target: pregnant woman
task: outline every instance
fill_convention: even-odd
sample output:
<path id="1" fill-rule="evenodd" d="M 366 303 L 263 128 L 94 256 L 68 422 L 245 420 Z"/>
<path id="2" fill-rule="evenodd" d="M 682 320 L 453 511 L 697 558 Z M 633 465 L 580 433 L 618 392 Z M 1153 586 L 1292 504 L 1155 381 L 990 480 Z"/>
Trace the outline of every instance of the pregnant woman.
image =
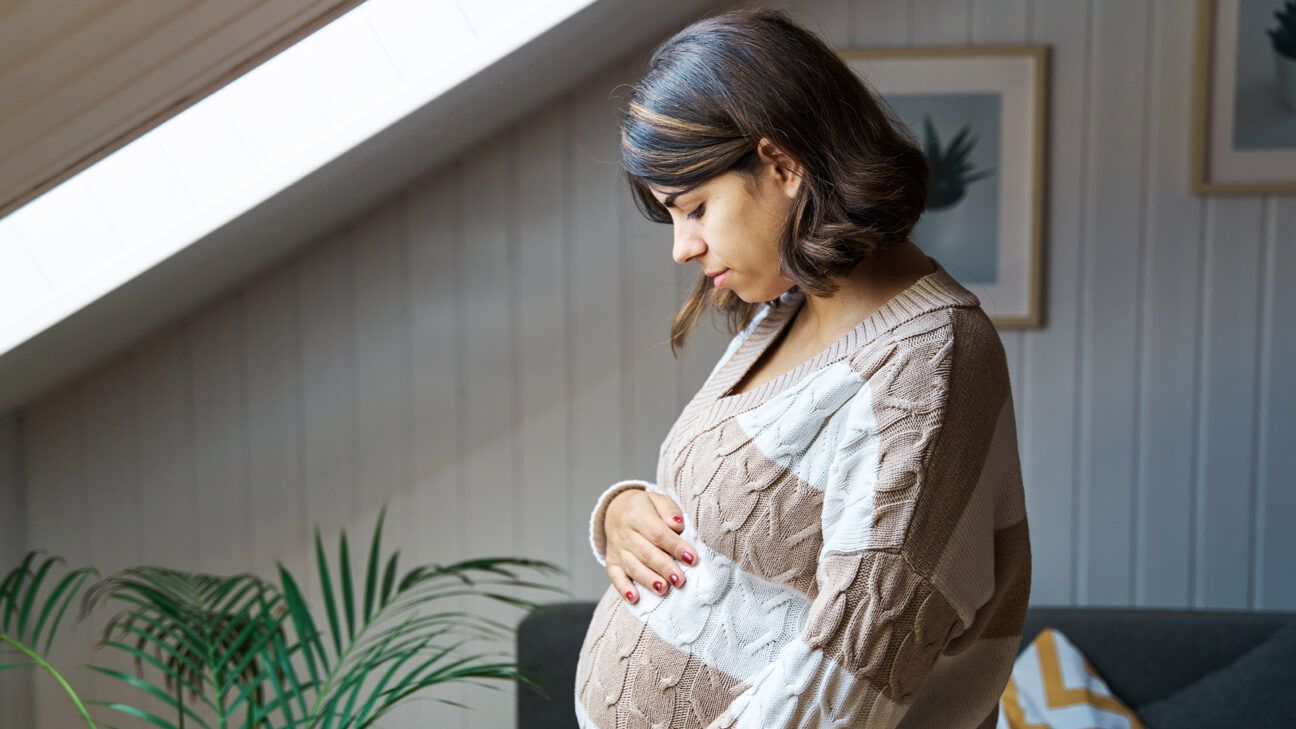
<path id="1" fill-rule="evenodd" d="M 623 480 L 605 489 L 591 515 L 590 544 L 612 583 L 597 605 L 580 654 L 575 685 L 575 714 L 584 729 L 775 728 L 795 727 L 974 729 L 997 726 L 999 699 L 1018 649 L 1030 586 L 1031 559 L 1010 385 L 1002 343 L 977 298 L 908 237 L 926 204 L 930 174 L 925 157 L 864 84 L 827 45 L 777 10 L 741 9 L 701 19 L 656 48 L 645 77 L 635 86 L 622 127 L 621 161 L 641 212 L 673 227 L 673 258 L 702 274 L 671 328 L 674 349 L 710 306 L 726 313 L 735 336 L 661 444 L 655 480 Z"/>

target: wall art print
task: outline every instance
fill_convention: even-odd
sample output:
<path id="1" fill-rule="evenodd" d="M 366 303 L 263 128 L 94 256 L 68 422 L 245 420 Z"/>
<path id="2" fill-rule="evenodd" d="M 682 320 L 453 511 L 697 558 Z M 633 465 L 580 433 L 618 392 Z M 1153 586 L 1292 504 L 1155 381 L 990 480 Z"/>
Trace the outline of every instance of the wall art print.
<path id="1" fill-rule="evenodd" d="M 1296 0 L 1197 0 L 1195 64 L 1191 144 L 1192 191 L 1197 194 L 1243 194 L 1296 193 Z"/>
<path id="2" fill-rule="evenodd" d="M 1042 45 L 989 45 L 972 47 L 838 48 L 839 55 L 884 102 L 895 119 L 905 125 L 924 149 L 932 170 L 928 207 L 914 231 L 913 241 L 979 297 L 986 313 L 1001 329 L 1041 326 L 1044 167 L 1046 146 L 1047 47 Z"/>

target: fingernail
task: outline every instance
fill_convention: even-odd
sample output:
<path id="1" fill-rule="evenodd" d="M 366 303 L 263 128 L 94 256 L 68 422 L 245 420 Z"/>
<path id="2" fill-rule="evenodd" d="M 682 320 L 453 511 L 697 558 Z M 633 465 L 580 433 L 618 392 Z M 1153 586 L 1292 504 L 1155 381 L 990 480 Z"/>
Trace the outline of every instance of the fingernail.
<path id="1" fill-rule="evenodd" d="M 628 600 L 633 600 L 633 592 L 629 590 L 627 590 L 625 594 Z"/>
<path id="2" fill-rule="evenodd" d="M 653 581 L 653 587 L 655 591 L 662 592 L 664 587 L 663 583 L 659 580 Z"/>
<path id="3" fill-rule="evenodd" d="M 681 523 L 684 521 L 682 516 L 677 515 L 673 517 L 674 521 Z"/>
<path id="4" fill-rule="evenodd" d="M 669 577 L 670 581 L 674 584 L 678 585 L 679 577 L 677 573 L 672 572 Z"/>
<path id="5" fill-rule="evenodd" d="M 686 563 L 693 564 L 694 560 L 694 556 L 690 552 L 686 551 L 682 553 L 682 558 Z"/>

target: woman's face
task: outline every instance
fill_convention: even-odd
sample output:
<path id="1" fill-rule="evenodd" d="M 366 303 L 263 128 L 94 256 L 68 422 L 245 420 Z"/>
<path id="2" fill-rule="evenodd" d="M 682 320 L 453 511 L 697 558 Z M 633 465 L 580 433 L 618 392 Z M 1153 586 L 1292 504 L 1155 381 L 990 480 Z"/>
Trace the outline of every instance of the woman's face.
<path id="1" fill-rule="evenodd" d="M 724 173 L 668 202 L 669 191 L 653 189 L 652 193 L 669 211 L 673 220 L 673 259 L 681 265 L 696 262 L 705 274 L 720 274 L 711 278 L 717 287 L 729 289 L 746 302 L 770 301 L 786 291 L 793 283 L 781 275 L 779 265 L 778 242 L 795 198 L 800 179 L 783 157 L 771 158 L 765 152 L 773 147 L 761 140 L 761 164 L 751 191 L 742 175 L 733 171 Z"/>

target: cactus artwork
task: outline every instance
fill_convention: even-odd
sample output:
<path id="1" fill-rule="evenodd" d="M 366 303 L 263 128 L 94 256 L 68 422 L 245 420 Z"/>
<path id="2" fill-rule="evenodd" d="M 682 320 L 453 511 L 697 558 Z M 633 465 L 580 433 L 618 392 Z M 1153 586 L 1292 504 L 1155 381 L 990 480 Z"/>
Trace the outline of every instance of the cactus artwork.
<path id="1" fill-rule="evenodd" d="M 992 175 L 990 170 L 975 172 L 970 170 L 969 155 L 975 147 L 976 139 L 968 125 L 963 125 L 950 141 L 949 145 L 943 150 L 929 113 L 924 118 L 924 151 L 928 159 L 931 170 L 928 205 L 928 210 L 938 210 L 951 207 L 963 199 L 970 184 Z"/>
<path id="2" fill-rule="evenodd" d="M 1287 0 L 1284 7 L 1273 12 L 1278 22 L 1277 27 L 1266 29 L 1272 43 L 1273 51 L 1289 59 L 1296 60 L 1296 0 Z"/>
<path id="3" fill-rule="evenodd" d="M 1277 21 L 1276 27 L 1265 28 L 1271 42 L 1277 96 L 1283 106 L 1289 113 L 1296 110 L 1296 0 L 1287 0 L 1282 7 L 1272 12 Z"/>
<path id="4" fill-rule="evenodd" d="M 965 48 L 938 47 L 849 51 L 846 57 L 881 98 L 887 112 L 928 167 L 924 209 L 908 235 L 912 242 L 988 304 L 987 312 L 998 326 L 1038 326 L 1042 236 L 1041 214 L 1045 182 L 1042 175 L 1047 148 L 1048 48 L 1043 45 L 1028 44 Z"/>

